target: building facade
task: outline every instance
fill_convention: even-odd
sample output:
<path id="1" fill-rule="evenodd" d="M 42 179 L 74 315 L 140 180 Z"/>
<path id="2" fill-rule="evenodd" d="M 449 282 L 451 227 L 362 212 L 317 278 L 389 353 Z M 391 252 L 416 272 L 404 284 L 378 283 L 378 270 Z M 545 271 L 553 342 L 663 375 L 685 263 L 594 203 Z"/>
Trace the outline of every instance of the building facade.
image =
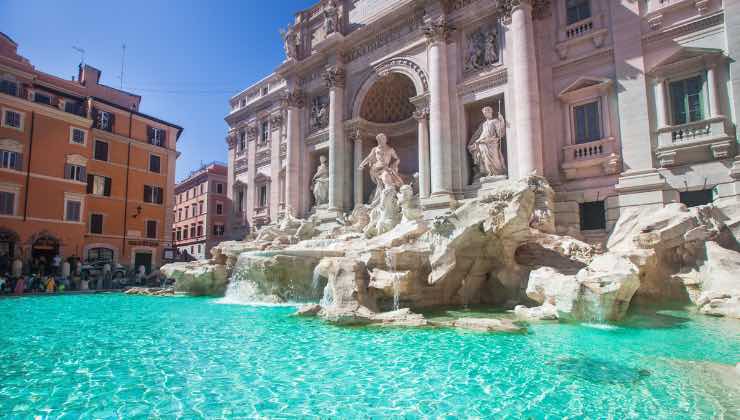
<path id="1" fill-rule="evenodd" d="M 171 209 L 174 204 L 174 184 L 177 140 L 182 132 L 182 127 L 138 112 L 141 97 L 100 84 L 100 71 L 88 65 L 80 66 L 77 80 L 65 80 L 37 70 L 28 60 L 17 53 L 17 45 L 8 37 L 0 33 L 0 181 L 0 251 L 27 259 L 44 256 L 47 260 L 58 253 L 64 257 L 75 256 L 85 259 L 107 258 L 122 264 L 151 267 L 160 265 L 164 250 L 171 247 Z"/>
<path id="2" fill-rule="evenodd" d="M 210 249 L 225 239 L 228 231 L 229 216 L 232 212 L 230 200 L 227 193 L 227 167 L 225 163 L 212 162 L 193 172 L 175 187 L 175 204 L 174 208 L 172 233 L 175 246 L 180 253 L 186 253 L 198 259 L 210 258 Z"/>
<path id="3" fill-rule="evenodd" d="M 294 23 L 282 32 L 286 58 L 272 74 L 230 99 L 229 127 L 229 191 L 234 201 L 236 224 L 243 229 L 276 220 L 287 207 L 299 218 L 314 213 L 327 220 L 370 200 L 373 184 L 367 170 L 358 169 L 382 132 L 399 157 L 399 175 L 414 182 L 426 214 L 430 216 L 504 178 L 515 179 L 534 173 L 546 177 L 556 191 L 555 217 L 558 230 L 602 241 L 624 209 L 635 206 L 657 206 L 680 201 L 692 205 L 740 198 L 740 161 L 736 158 L 738 113 L 740 100 L 740 1 L 718 0 L 325 0 L 295 15 Z M 476 155 L 485 109 L 499 121 L 503 167 L 493 171 Z M 328 161 L 328 196 L 325 203 L 313 192 L 322 157 Z"/>

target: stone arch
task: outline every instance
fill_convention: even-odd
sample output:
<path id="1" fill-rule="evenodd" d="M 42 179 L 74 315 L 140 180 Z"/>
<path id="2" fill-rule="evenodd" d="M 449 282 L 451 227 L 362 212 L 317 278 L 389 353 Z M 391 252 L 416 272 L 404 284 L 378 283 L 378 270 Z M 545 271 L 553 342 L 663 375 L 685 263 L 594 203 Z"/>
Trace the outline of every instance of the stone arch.
<path id="1" fill-rule="evenodd" d="M 378 80 L 392 73 L 402 74 L 410 79 L 415 88 L 416 96 L 421 95 L 428 92 L 428 78 L 426 74 L 418 64 L 407 58 L 400 57 L 387 60 L 373 66 L 373 70 L 366 78 L 358 90 L 353 101 L 352 114 L 352 118 L 359 118 L 361 113 L 362 106 L 369 92 Z"/>

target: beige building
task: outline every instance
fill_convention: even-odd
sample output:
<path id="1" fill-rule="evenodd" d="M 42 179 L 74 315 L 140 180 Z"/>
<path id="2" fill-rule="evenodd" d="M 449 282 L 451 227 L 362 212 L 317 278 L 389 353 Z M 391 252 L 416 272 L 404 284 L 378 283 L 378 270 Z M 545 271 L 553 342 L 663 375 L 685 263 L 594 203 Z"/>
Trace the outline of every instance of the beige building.
<path id="1" fill-rule="evenodd" d="M 740 2 L 715 0 L 371 0 L 344 1 L 323 0 L 306 10 L 297 12 L 292 25 L 284 30 L 285 60 L 270 75 L 231 98 L 229 116 L 229 193 L 235 204 L 236 227 L 242 230 L 277 220 L 288 206 L 299 218 L 314 214 L 327 221 L 370 200 L 375 185 L 368 172 L 357 167 L 375 144 L 375 135 L 386 134 L 400 161 L 398 173 L 418 193 L 427 218 L 449 208 L 451 203 L 472 197 L 500 179 L 516 179 L 535 172 L 546 177 L 556 192 L 556 225 L 561 232 L 578 232 L 594 240 L 603 239 L 624 209 L 635 206 L 659 206 L 679 201 L 692 205 L 740 198 L 740 162 L 736 159 L 738 110 L 740 106 Z M 486 106 L 498 121 L 502 167 L 494 169 L 476 153 Z M 317 193 L 315 178 L 322 156 L 328 161 L 328 195 L 325 203 Z"/>
<path id="2" fill-rule="evenodd" d="M 231 212 L 231 202 L 227 194 L 227 165 L 217 162 L 211 162 L 194 171 L 185 179 L 175 186 L 175 204 L 174 208 L 172 234 L 175 248 L 181 253 L 186 253 L 198 259 L 210 258 L 210 248 L 221 242 L 227 234 L 228 224 L 228 216 Z"/>

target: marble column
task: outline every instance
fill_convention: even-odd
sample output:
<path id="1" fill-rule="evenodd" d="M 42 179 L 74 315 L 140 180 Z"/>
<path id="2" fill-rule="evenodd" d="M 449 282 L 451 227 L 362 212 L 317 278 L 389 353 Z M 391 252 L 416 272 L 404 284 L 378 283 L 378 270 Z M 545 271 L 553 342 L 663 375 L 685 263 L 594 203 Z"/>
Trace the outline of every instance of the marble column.
<path id="1" fill-rule="evenodd" d="M 282 111 L 270 116 L 270 173 L 271 181 L 269 207 L 269 212 L 271 220 L 278 220 L 280 211 L 280 190 L 281 188 L 279 180 L 280 176 L 280 146 L 282 138 L 283 120 Z"/>
<path id="2" fill-rule="evenodd" d="M 418 123 L 418 171 L 419 193 L 419 198 L 427 198 L 430 194 L 430 167 L 429 144 L 429 134 L 428 129 L 429 111 L 427 107 L 417 109 L 414 113 L 414 117 Z"/>
<path id="3" fill-rule="evenodd" d="M 329 186 L 329 211 L 336 212 L 343 212 L 343 200 L 344 180 L 345 150 L 345 143 L 343 122 L 344 92 L 345 73 L 342 68 L 336 66 L 327 68 L 323 75 L 323 77 L 329 90 L 329 171 L 330 175 Z"/>
<path id="4" fill-rule="evenodd" d="M 512 53 L 512 65 L 513 87 L 516 94 L 513 115 L 513 119 L 516 129 L 518 176 L 523 177 L 535 173 L 543 176 L 542 157 L 540 100 L 537 72 L 537 61 L 535 49 L 532 10 L 532 0 L 512 1 L 509 24 Z"/>
<path id="5" fill-rule="evenodd" d="M 354 206 L 355 208 L 363 203 L 364 199 L 364 170 L 359 168 L 360 163 L 363 159 L 363 143 L 364 145 L 363 135 L 360 129 L 356 129 L 352 134 L 351 139 L 353 142 L 354 147 L 353 151 L 354 183 Z"/>
<path id="6" fill-rule="evenodd" d="M 283 106 L 286 110 L 286 119 L 285 123 L 287 144 L 286 165 L 286 173 L 285 198 L 286 208 L 291 207 L 294 213 L 302 214 L 300 206 L 301 201 L 300 166 L 300 158 L 301 154 L 300 147 L 300 110 L 304 105 L 304 99 L 302 93 L 297 90 L 287 91 L 283 98 Z"/>
<path id="7" fill-rule="evenodd" d="M 656 120 L 657 128 L 659 129 L 664 127 L 668 124 L 666 101 L 666 88 L 665 90 L 666 81 L 663 79 L 657 79 L 655 86 L 655 90 Z"/>
<path id="8" fill-rule="evenodd" d="M 452 177 L 451 165 L 452 145 L 450 121 L 450 114 L 447 53 L 447 37 L 454 28 L 447 24 L 444 16 L 434 20 L 430 20 L 425 23 L 423 30 L 427 40 L 428 46 L 429 78 L 429 139 L 431 187 L 431 195 L 447 195 L 452 193 L 451 181 Z"/>
<path id="9" fill-rule="evenodd" d="M 246 198 L 246 210 L 244 220 L 248 223 L 250 230 L 254 230 L 253 221 L 256 200 L 255 196 L 256 190 L 254 182 L 256 177 L 256 160 L 257 138 L 257 126 L 247 126 L 247 175 L 248 183 L 245 194 Z"/>

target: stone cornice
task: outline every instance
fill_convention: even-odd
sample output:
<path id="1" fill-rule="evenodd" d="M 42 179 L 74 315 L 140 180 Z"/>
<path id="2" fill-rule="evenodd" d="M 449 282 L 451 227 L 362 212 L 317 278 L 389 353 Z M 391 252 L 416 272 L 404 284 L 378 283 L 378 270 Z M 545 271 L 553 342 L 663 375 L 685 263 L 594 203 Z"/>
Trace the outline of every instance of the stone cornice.
<path id="1" fill-rule="evenodd" d="M 288 108 L 286 107 L 303 108 L 305 105 L 305 96 L 301 89 L 294 89 L 292 90 L 288 90 L 284 92 L 281 101 L 282 106 Z"/>
<path id="2" fill-rule="evenodd" d="M 328 88 L 343 88 L 345 85 L 345 70 L 337 66 L 328 67 L 323 73 L 322 77 L 325 83 Z"/>

